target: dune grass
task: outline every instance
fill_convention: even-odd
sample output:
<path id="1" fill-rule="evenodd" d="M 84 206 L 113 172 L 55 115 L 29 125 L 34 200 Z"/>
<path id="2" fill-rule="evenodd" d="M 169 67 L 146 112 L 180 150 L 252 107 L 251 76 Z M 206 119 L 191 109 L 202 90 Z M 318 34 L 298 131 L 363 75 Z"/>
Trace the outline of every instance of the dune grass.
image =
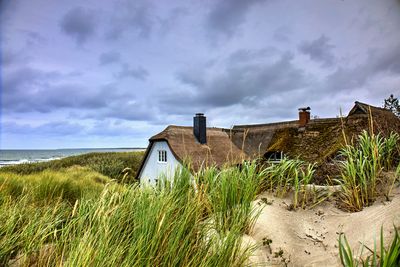
<path id="1" fill-rule="evenodd" d="M 292 159 L 284 158 L 278 163 L 273 163 L 265 169 L 265 177 L 263 180 L 263 189 L 265 190 L 274 191 L 278 197 L 283 197 L 292 190 L 293 192 L 293 198 L 292 203 L 294 210 L 300 206 L 304 208 L 308 201 L 308 192 L 305 187 L 307 185 L 311 183 L 315 169 L 315 165 L 313 164 L 306 163 L 298 159 Z"/>
<path id="2" fill-rule="evenodd" d="M 62 159 L 45 162 L 19 164 L 0 168 L 0 173 L 9 172 L 7 173 L 26 174 L 32 174 L 44 171 L 45 170 L 59 170 L 73 166 L 78 165 L 78 166 L 87 167 L 93 170 L 120 182 L 129 183 L 133 183 L 138 169 L 145 152 L 141 151 L 134 152 L 99 152 L 67 157 Z"/>
<path id="3" fill-rule="evenodd" d="M 43 266 L 244 266 L 255 247 L 242 245 L 242 233 L 249 230 L 258 213 L 250 205 L 259 189 L 260 179 L 255 170 L 256 165 L 246 164 L 241 169 L 237 168 L 219 170 L 213 169 L 204 170 L 201 175 L 193 177 L 187 169 L 177 170 L 172 180 L 162 180 L 156 187 L 112 183 L 109 179 L 88 168 L 74 167 L 55 172 L 50 170 L 28 175 L 8 174 L 1 181 L 0 221 L 0 266 L 11 264 L 26 266 L 32 265 Z M 86 191 L 87 187 L 93 187 L 93 191 Z M 251 182 L 246 182 L 247 176 Z"/>
<path id="4" fill-rule="evenodd" d="M 339 237 L 339 254 L 342 265 L 346 267 L 355 267 L 359 266 L 370 267 L 368 266 L 374 267 L 378 266 L 383 267 L 385 266 L 390 267 L 400 266 L 400 236 L 396 227 L 394 227 L 394 235 L 390 244 L 386 248 L 384 245 L 383 229 L 381 227 L 380 242 L 379 251 L 377 248 L 375 243 L 373 250 L 366 248 L 371 252 L 369 256 L 362 258 L 362 250 L 359 257 L 355 257 L 352 249 L 347 240 L 346 236 L 342 233 Z"/>
<path id="5" fill-rule="evenodd" d="M 197 188 L 206 191 L 207 203 L 211 213 L 213 213 L 213 219 L 219 232 L 223 232 L 239 226 L 239 232 L 246 233 L 251 229 L 261 210 L 257 207 L 253 207 L 251 203 L 260 191 L 262 181 L 265 175 L 265 171 L 259 171 L 255 162 L 252 163 L 244 162 L 240 168 L 234 167 L 227 167 L 219 171 L 215 168 L 209 168 L 204 170 L 197 174 L 196 179 L 198 183 Z"/>
<path id="6" fill-rule="evenodd" d="M 88 168 L 78 166 L 74 166 L 69 168 L 56 171 L 51 170 L 47 170 L 37 173 L 26 175 L 17 174 L 8 172 L 0 172 L 0 204 L 2 199 L 10 197 L 13 199 L 17 199 L 21 196 L 23 196 L 31 201 L 46 202 L 50 203 L 56 199 L 61 198 L 62 201 L 66 201 L 73 204 L 79 199 L 83 197 L 92 197 L 100 194 L 103 189 L 105 184 L 111 182 L 111 179 L 103 175 Z"/>
<path id="7" fill-rule="evenodd" d="M 341 164 L 342 173 L 340 178 L 337 182 L 342 186 L 342 192 L 341 199 L 344 208 L 350 211 L 361 211 L 363 207 L 371 205 L 375 200 L 378 194 L 377 186 L 385 183 L 379 179 L 383 170 L 391 170 L 396 162 L 398 162 L 397 158 L 398 154 L 397 147 L 399 138 L 397 133 L 392 133 L 389 137 L 385 138 L 379 135 L 371 134 L 364 130 L 359 137 L 356 145 L 350 144 L 346 145 L 341 151 L 342 156 L 346 159 Z M 384 189 L 382 191 L 388 191 Z"/>
<path id="8" fill-rule="evenodd" d="M 238 167 L 205 168 L 195 174 L 189 172 L 190 167 L 178 169 L 172 177 L 160 177 L 158 184 L 153 186 L 121 182 L 124 177 L 122 170 L 129 166 L 127 162 L 133 160 L 129 154 L 114 155 L 125 159 L 113 161 L 109 159 L 110 152 L 103 155 L 84 155 L 47 163 L 8 167 L 0 169 L 0 261 L 0 266 L 11 264 L 26 266 L 233 266 L 245 266 L 256 247 L 242 245 L 242 235 L 250 232 L 261 211 L 261 207 L 252 203 L 259 192 L 269 189 L 281 197 L 293 191 L 293 208 L 306 207 L 308 196 L 305 186 L 312 181 L 315 166 L 296 159 L 285 159 L 281 162 L 262 168 L 254 162 L 245 162 Z M 353 190 L 360 194 L 359 198 L 370 200 L 378 185 L 380 172 L 397 166 L 396 178 L 400 173 L 395 151 L 397 142 L 394 136 L 389 140 L 378 136 L 372 137 L 365 134 L 360 139 L 360 146 L 347 147 L 343 152 L 347 159 L 343 166 L 343 175 L 344 201 L 348 200 L 345 194 Z M 342 260 L 353 258 L 343 236 L 340 250 Z M 363 178 L 368 181 L 375 179 L 373 185 L 368 182 L 364 190 Z M 385 254 L 392 255 L 389 248 Z M 118 177 L 118 184 L 112 178 Z M 351 185 L 352 178 L 357 182 Z"/>

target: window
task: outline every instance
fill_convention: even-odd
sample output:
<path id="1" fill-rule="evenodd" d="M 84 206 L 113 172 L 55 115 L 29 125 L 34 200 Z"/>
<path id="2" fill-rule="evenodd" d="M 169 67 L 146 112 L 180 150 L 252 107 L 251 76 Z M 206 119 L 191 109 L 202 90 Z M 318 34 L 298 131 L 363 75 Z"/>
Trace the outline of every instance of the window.
<path id="1" fill-rule="evenodd" d="M 167 151 L 165 150 L 158 150 L 158 162 L 167 162 Z"/>
<path id="2" fill-rule="evenodd" d="M 284 156 L 282 151 L 270 151 L 272 152 L 267 152 L 264 156 L 268 161 L 273 162 L 280 162 L 283 158 Z"/>

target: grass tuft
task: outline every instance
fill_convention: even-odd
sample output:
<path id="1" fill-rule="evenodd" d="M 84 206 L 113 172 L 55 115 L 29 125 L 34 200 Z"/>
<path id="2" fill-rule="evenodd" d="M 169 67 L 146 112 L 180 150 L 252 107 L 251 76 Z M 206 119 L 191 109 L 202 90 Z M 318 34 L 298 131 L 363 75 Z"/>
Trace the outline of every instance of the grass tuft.
<path id="1" fill-rule="evenodd" d="M 348 144 L 341 151 L 342 155 L 346 160 L 341 163 L 342 172 L 341 179 L 336 181 L 342 186 L 342 191 L 341 200 L 345 209 L 351 211 L 361 211 L 363 207 L 371 205 L 375 200 L 378 194 L 377 187 L 380 183 L 379 178 L 384 169 L 393 168 L 396 154 L 394 149 L 397 145 L 398 139 L 398 135 L 392 133 L 387 139 L 379 135 L 369 134 L 366 130 L 359 136 L 357 145 Z"/>
<path id="2" fill-rule="evenodd" d="M 355 258 L 353 255 L 352 249 L 347 240 L 346 236 L 342 233 L 339 237 L 339 253 L 341 262 L 343 266 L 350 267 L 362 266 L 366 267 L 387 266 L 400 266 L 400 236 L 396 227 L 394 227 L 394 235 L 391 242 L 387 248 L 384 245 L 383 228 L 381 228 L 380 237 L 380 247 L 378 252 L 376 245 L 376 243 L 373 250 L 370 249 L 364 246 L 366 248 L 372 253 L 363 259 L 362 257 L 362 250 L 359 257 Z"/>
<path id="3" fill-rule="evenodd" d="M 274 191 L 277 196 L 281 197 L 285 196 L 288 192 L 293 191 L 293 208 L 295 209 L 300 206 L 304 208 L 309 200 L 309 193 L 305 186 L 311 183 L 315 169 L 315 164 L 308 164 L 298 159 L 291 159 L 285 158 L 278 163 L 274 163 L 265 169 L 266 173 L 263 183 L 263 189 L 266 190 Z"/>

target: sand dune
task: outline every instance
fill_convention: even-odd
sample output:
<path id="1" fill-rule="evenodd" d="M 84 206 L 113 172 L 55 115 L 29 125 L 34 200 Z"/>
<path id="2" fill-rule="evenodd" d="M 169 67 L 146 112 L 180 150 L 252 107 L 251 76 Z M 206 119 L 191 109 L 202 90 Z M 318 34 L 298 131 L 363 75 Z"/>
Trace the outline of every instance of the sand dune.
<path id="1" fill-rule="evenodd" d="M 253 266 L 285 266 L 284 260 L 290 266 L 340 266 L 340 259 L 338 253 L 338 238 L 340 231 L 345 233 L 356 255 L 360 255 L 361 242 L 373 250 L 375 238 L 378 245 L 382 225 L 384 230 L 384 237 L 389 237 L 393 232 L 393 224 L 400 226 L 400 189 L 396 187 L 393 191 L 393 198 L 390 202 L 379 200 L 372 205 L 357 213 L 347 213 L 336 208 L 333 201 L 328 201 L 312 209 L 305 210 L 289 211 L 285 203 L 290 203 L 290 199 L 277 198 L 268 193 L 261 194 L 259 198 L 265 197 L 273 201 L 273 205 L 266 205 L 249 236 L 245 237 L 244 241 L 260 245 L 268 239 L 273 240 L 269 247 L 265 245 L 260 247 L 250 259 Z M 281 256 L 275 257 L 278 252 L 281 251 Z M 368 250 L 364 249 L 363 253 L 368 254 Z M 386 242 L 390 240 L 385 238 Z"/>

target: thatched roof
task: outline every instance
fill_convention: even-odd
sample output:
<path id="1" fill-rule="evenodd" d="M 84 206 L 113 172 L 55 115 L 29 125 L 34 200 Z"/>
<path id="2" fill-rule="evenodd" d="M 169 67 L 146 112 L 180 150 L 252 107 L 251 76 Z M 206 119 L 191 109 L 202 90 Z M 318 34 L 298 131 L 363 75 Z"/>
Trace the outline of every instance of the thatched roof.
<path id="1" fill-rule="evenodd" d="M 267 124 L 249 125 L 236 125 L 232 129 L 214 128 L 207 128 L 207 144 L 199 144 L 194 136 L 192 127 L 170 126 L 158 134 L 150 138 L 150 144 L 146 152 L 146 157 L 155 141 L 166 141 L 177 159 L 182 162 L 188 159 L 191 163 L 193 170 L 197 170 L 202 166 L 221 166 L 228 163 L 233 164 L 239 163 L 244 159 L 253 159 L 262 157 L 268 152 L 276 152 L 281 151 L 289 157 L 298 157 L 306 161 L 322 163 L 334 157 L 344 144 L 344 139 L 349 140 L 356 137 L 363 130 L 371 129 L 369 118 L 372 114 L 373 122 L 372 127 L 375 133 L 386 135 L 393 131 L 400 133 L 400 120 L 391 112 L 385 109 L 371 106 L 357 101 L 346 118 L 311 119 L 304 127 L 299 127 L 299 120 Z"/>
<path id="2" fill-rule="evenodd" d="M 391 111 L 383 108 L 376 107 L 363 103 L 356 101 L 354 106 L 349 113 L 347 117 L 347 124 L 349 127 L 354 126 L 358 126 L 361 128 L 372 127 L 375 133 L 380 133 L 384 135 L 388 135 L 392 131 L 400 133 L 400 119 L 394 115 Z M 371 115 L 373 119 L 373 124 L 368 126 L 368 119 Z M 364 118 L 364 120 L 361 119 Z"/>
<path id="3" fill-rule="evenodd" d="M 265 152 L 282 151 L 286 155 L 290 157 L 298 157 L 304 160 L 312 162 L 318 161 L 326 158 L 337 151 L 341 146 L 342 141 L 341 126 L 341 120 L 336 118 L 330 119 L 313 119 L 304 127 L 289 127 L 278 129 L 276 130 L 270 143 Z"/>
<path id="4" fill-rule="evenodd" d="M 191 166 L 194 171 L 196 171 L 202 166 L 215 166 L 220 167 L 226 164 L 237 164 L 248 158 L 242 151 L 231 142 L 229 131 L 221 128 L 207 128 L 207 144 L 200 144 L 193 135 L 193 127 L 179 126 L 171 125 L 159 133 L 149 139 L 150 144 L 146 152 L 147 156 L 152 145 L 156 141 L 166 141 L 177 160 L 181 162 L 187 161 Z"/>
<path id="5" fill-rule="evenodd" d="M 298 127 L 298 121 L 297 120 L 293 121 L 266 124 L 244 125 L 237 125 L 232 128 L 232 140 L 234 144 L 246 153 L 251 158 L 256 158 L 263 155 L 267 151 L 276 132 L 282 129 L 290 129 Z"/>
<path id="6" fill-rule="evenodd" d="M 400 120 L 391 112 L 385 109 L 371 106 L 357 101 L 347 117 L 342 118 L 320 119 L 311 120 L 304 128 L 294 127 L 287 127 L 275 130 L 274 135 L 268 147 L 265 151 L 282 151 L 289 156 L 302 158 L 304 160 L 312 162 L 321 162 L 335 155 L 340 148 L 344 146 L 344 137 L 349 141 L 358 136 L 362 130 L 371 130 L 375 133 L 380 133 L 387 136 L 391 131 L 400 133 Z M 372 124 L 371 126 L 369 118 L 372 115 Z"/>

